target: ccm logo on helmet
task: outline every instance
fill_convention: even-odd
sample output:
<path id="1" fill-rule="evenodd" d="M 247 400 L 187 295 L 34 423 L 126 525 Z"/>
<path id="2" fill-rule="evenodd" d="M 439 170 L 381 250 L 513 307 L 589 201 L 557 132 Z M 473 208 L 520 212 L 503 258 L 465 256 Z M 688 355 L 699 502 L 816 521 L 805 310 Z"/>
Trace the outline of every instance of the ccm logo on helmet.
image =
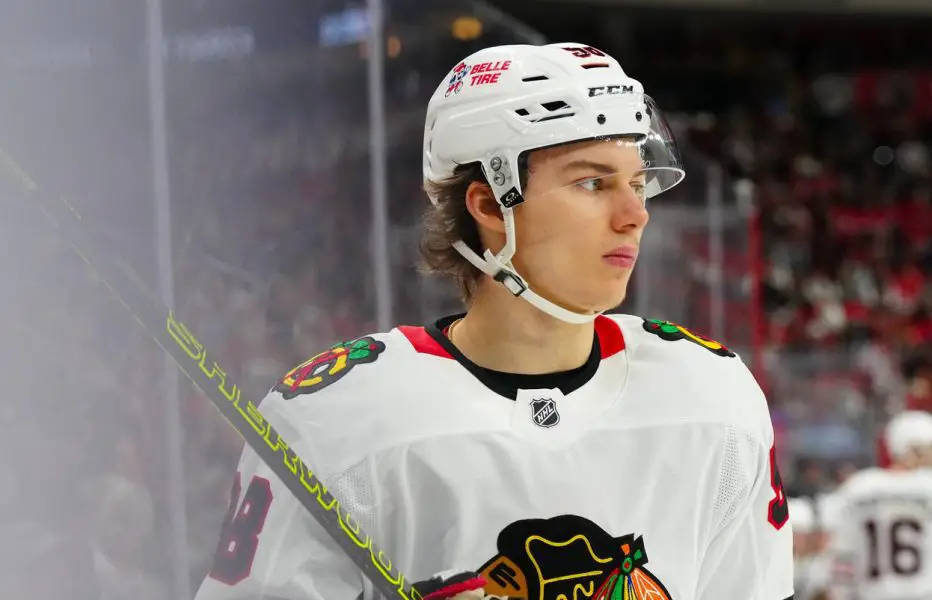
<path id="1" fill-rule="evenodd" d="M 603 95 L 613 95 L 627 93 L 634 93 L 634 85 L 608 85 L 606 86 L 589 87 L 589 97 L 593 97 Z"/>

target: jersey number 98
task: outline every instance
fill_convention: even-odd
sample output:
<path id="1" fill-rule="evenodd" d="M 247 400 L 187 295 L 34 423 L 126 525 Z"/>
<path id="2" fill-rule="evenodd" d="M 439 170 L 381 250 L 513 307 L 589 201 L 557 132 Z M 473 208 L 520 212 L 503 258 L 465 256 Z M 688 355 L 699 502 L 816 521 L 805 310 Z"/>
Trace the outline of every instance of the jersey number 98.
<path id="1" fill-rule="evenodd" d="M 237 472 L 231 492 L 230 505 L 222 526 L 220 538 L 209 577 L 229 585 L 235 585 L 249 576 L 258 546 L 258 539 L 264 525 L 272 500 L 272 494 L 268 480 L 257 476 L 253 477 L 240 505 L 241 481 L 240 474 Z"/>
<path id="2" fill-rule="evenodd" d="M 786 523 L 789 519 L 788 505 L 783 483 L 776 460 L 775 445 L 771 447 L 769 454 L 769 461 L 771 481 L 771 487 L 775 495 L 768 504 L 768 521 L 775 529 L 780 530 Z"/>

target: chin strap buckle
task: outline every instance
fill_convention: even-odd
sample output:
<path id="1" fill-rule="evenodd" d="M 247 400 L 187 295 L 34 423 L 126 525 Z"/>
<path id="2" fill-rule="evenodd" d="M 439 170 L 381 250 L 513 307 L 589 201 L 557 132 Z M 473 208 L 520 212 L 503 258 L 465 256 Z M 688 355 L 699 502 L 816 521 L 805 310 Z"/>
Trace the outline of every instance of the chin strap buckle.
<path id="1" fill-rule="evenodd" d="M 520 277 L 513 273 L 504 269 L 500 269 L 494 276 L 494 280 L 504 285 L 514 296 L 519 297 L 529 288 L 527 286 Z"/>

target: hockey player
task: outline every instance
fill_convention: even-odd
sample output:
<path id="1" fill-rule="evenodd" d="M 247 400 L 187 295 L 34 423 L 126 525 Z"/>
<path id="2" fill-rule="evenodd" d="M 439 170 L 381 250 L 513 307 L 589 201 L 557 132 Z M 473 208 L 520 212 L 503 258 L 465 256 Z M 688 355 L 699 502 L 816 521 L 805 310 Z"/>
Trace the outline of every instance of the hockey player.
<path id="1" fill-rule="evenodd" d="M 337 345 L 289 372 L 265 399 L 260 409 L 401 569 L 416 582 L 450 570 L 459 574 L 429 581 L 430 598 L 499 596 L 535 600 L 586 598 L 640 600 L 782 600 L 792 595 L 792 539 L 766 400 L 742 360 L 726 347 L 670 322 L 601 314 L 623 302 L 648 216 L 647 201 L 682 181 L 684 173 L 676 145 L 658 107 L 610 55 L 586 45 L 563 43 L 544 46 L 499 46 L 479 51 L 456 65 L 431 98 L 424 127 L 423 172 L 432 207 L 426 218 L 425 261 L 432 271 L 449 275 L 462 288 L 468 311 L 423 327 L 404 326 Z M 199 591 L 198 600 L 255 599 L 334 600 L 374 596 L 369 583 L 250 449 L 241 458 L 229 514 L 213 568 Z"/>
<path id="2" fill-rule="evenodd" d="M 932 415 L 922 412 L 904 412 L 894 418 L 886 428 L 885 440 L 893 462 L 889 469 L 870 468 L 855 474 L 837 492 L 841 514 L 831 540 L 831 552 L 833 563 L 832 600 L 903 600 L 932 598 L 932 570 L 928 559 L 932 554 L 932 473 L 929 469 L 932 446 Z"/>

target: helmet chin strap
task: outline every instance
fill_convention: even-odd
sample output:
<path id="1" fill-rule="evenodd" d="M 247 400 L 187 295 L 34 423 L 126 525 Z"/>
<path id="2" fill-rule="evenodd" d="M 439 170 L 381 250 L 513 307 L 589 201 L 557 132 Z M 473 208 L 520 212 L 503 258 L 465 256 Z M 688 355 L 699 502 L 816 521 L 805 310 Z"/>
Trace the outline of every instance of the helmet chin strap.
<path id="1" fill-rule="evenodd" d="M 506 244 L 497 255 L 486 249 L 482 258 L 460 240 L 452 243 L 456 250 L 477 268 L 503 285 L 514 295 L 523 299 L 540 310 L 567 323 L 582 324 L 591 322 L 603 312 L 589 313 L 577 313 L 561 307 L 539 295 L 530 289 L 511 264 L 511 260 L 516 250 L 513 208 L 501 207 L 505 226 Z"/>

